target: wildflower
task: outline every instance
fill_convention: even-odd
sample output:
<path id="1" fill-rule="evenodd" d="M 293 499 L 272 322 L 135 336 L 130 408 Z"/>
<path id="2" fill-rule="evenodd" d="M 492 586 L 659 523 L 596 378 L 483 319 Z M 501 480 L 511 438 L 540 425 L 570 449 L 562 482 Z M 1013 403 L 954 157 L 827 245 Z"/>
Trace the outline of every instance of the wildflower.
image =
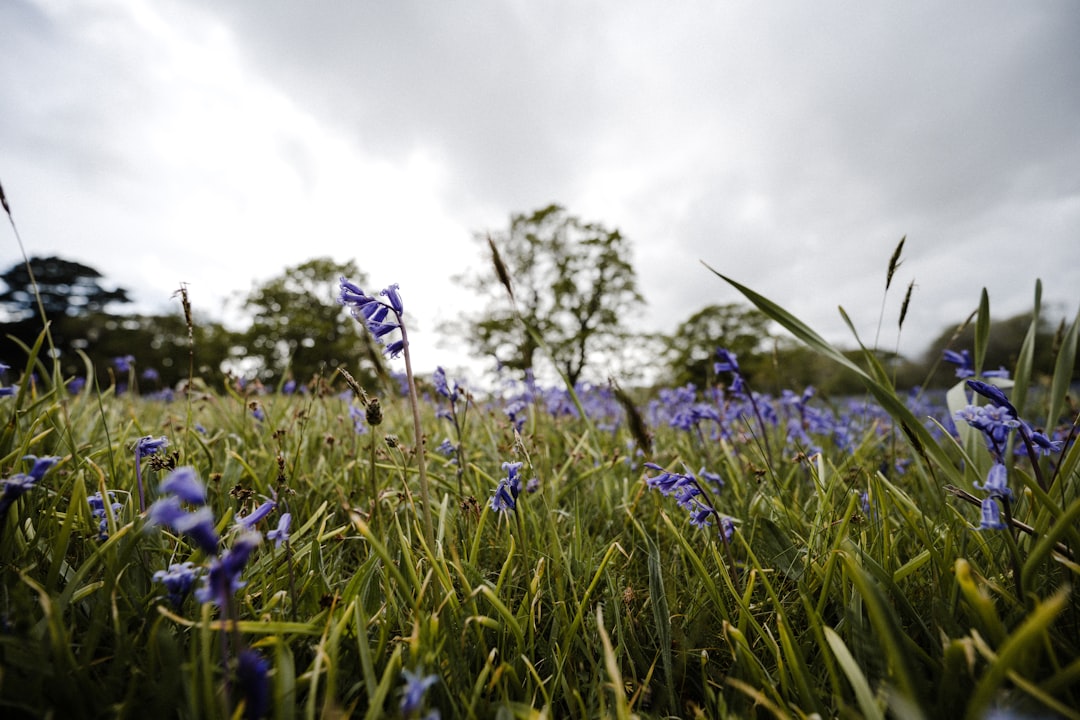
<path id="1" fill-rule="evenodd" d="M 100 491 L 88 496 L 87 500 L 91 510 L 92 516 L 99 519 L 99 540 L 103 541 L 108 539 L 108 535 L 107 531 L 108 525 L 105 501 Z M 122 504 L 114 501 L 114 494 L 110 491 L 107 496 L 111 502 L 110 507 L 114 516 L 122 509 Z"/>
<path id="2" fill-rule="evenodd" d="M 649 486 L 659 490 L 664 495 L 669 495 L 676 491 L 690 482 L 690 476 L 675 473 L 671 473 L 665 470 L 661 467 L 652 463 L 644 463 L 645 467 L 660 472 L 657 477 L 646 478 L 646 482 Z"/>
<path id="3" fill-rule="evenodd" d="M 170 600 L 174 607 L 180 607 L 199 575 L 200 569 L 196 568 L 190 560 L 182 563 L 171 564 L 167 570 L 157 570 L 152 577 L 153 581 L 164 585 Z"/>
<path id="4" fill-rule="evenodd" d="M 270 688 L 268 676 L 269 664 L 261 654 L 251 648 L 241 651 L 237 659 L 236 676 L 245 699 L 244 717 L 253 720 L 267 716 L 270 710 Z"/>
<path id="5" fill-rule="evenodd" d="M 33 460 L 33 466 L 28 474 L 19 473 L 2 481 L 2 491 L 0 491 L 0 519 L 4 516 L 16 499 L 38 484 L 43 478 L 47 471 L 59 461 L 59 457 L 49 456 L 39 458 L 33 455 L 26 455 L 23 460 Z"/>
<path id="6" fill-rule="evenodd" d="M 427 690 L 439 681 L 436 674 L 426 675 L 420 670 L 413 672 L 403 668 L 402 675 L 405 681 L 400 707 L 402 715 L 406 717 L 418 712 L 421 708 Z"/>
<path id="7" fill-rule="evenodd" d="M 142 477 L 141 466 L 141 460 L 155 454 L 168 445 L 168 439 L 164 436 L 157 438 L 150 436 L 144 436 L 137 440 L 134 447 L 136 475 L 139 490 L 140 506 L 140 512 L 145 511 L 145 496 Z"/>
<path id="8" fill-rule="evenodd" d="M 957 366 L 955 373 L 956 378 L 968 378 L 975 375 L 970 352 L 966 349 L 959 352 L 946 349 L 943 354 L 943 359 L 947 362 Z"/>
<path id="9" fill-rule="evenodd" d="M 1018 417 L 1018 413 L 1016 409 L 1009 401 L 1007 397 L 1002 390 L 995 386 L 978 380 L 966 380 L 967 386 L 975 392 L 990 400 L 994 406 L 1005 409 L 1008 413 L 1014 419 Z"/>
<path id="10" fill-rule="evenodd" d="M 446 377 L 444 369 L 440 366 L 436 368 L 433 374 L 433 382 L 436 392 L 440 395 L 449 399 L 453 399 Z"/>
<path id="11" fill-rule="evenodd" d="M 442 443 L 435 448 L 435 452 L 447 457 L 453 456 L 456 452 L 457 448 L 449 439 L 444 439 Z"/>
<path id="12" fill-rule="evenodd" d="M 999 463 L 995 463 L 988 473 L 986 482 L 983 486 L 977 482 L 973 483 L 975 488 L 987 493 L 991 497 L 1011 499 L 1013 495 L 1010 488 L 1007 485 L 1007 470 L 1004 464 Z"/>
<path id="13" fill-rule="evenodd" d="M 495 512 L 516 510 L 516 501 L 521 491 L 521 481 L 519 472 L 524 463 L 521 462 L 503 462 L 502 469 L 507 472 L 507 477 L 501 479 L 490 501 L 490 505 Z"/>
<path id="14" fill-rule="evenodd" d="M 201 549 L 208 554 L 214 555 L 218 553 L 219 538 L 216 531 L 213 514 L 206 505 L 193 512 L 188 512 L 182 508 L 178 497 L 170 495 L 157 501 L 151 505 L 148 515 L 148 526 L 164 525 L 171 528 L 176 532 L 189 537 Z"/>
<path id="15" fill-rule="evenodd" d="M 290 535 L 289 531 L 292 517 L 290 513 L 287 512 L 282 514 L 279 520 L 277 528 L 266 533 L 267 540 L 273 541 L 276 547 L 280 547 L 283 542 L 287 543 L 289 539 Z"/>
<path id="16" fill-rule="evenodd" d="M 131 371 L 132 367 L 135 363 L 135 357 L 129 354 L 129 355 L 114 357 L 112 361 L 114 367 L 118 373 L 127 373 Z"/>
<path id="17" fill-rule="evenodd" d="M 207 500 L 206 489 L 193 468 L 189 466 L 183 466 L 172 471 L 159 485 L 159 492 L 174 495 L 184 502 L 196 505 L 204 505 Z"/>
<path id="18" fill-rule="evenodd" d="M 160 380 L 160 373 L 156 369 L 147 367 L 140 375 L 140 378 L 145 381 L 154 382 Z"/>
<path id="19" fill-rule="evenodd" d="M 725 372 L 740 373 L 740 368 L 737 362 L 737 358 L 736 354 L 723 348 L 717 348 L 717 355 L 719 359 L 714 365 L 714 371 L 717 373 Z"/>
<path id="20" fill-rule="evenodd" d="M 261 543 L 261 535 L 256 532 L 248 532 L 239 536 L 231 548 L 211 562 L 208 573 L 203 576 L 203 585 L 196 590 L 196 599 L 201 603 L 212 602 L 224 609 L 235 591 L 243 587 L 246 583 L 240 579 L 240 575 L 252 552 Z"/>
<path id="21" fill-rule="evenodd" d="M 1003 530 L 1008 526 L 1000 520 L 998 503 L 992 496 L 984 499 L 981 504 L 981 518 L 980 529 Z"/>
<path id="22" fill-rule="evenodd" d="M 516 431 L 520 433 L 527 418 L 526 413 L 528 406 L 525 401 L 519 399 L 510 403 L 504 410 L 507 417 L 514 426 Z"/>
<path id="23" fill-rule="evenodd" d="M 255 525 L 272 512 L 275 508 L 277 504 L 274 500 L 267 500 L 246 516 L 240 517 L 236 520 L 237 524 L 248 530 L 253 529 Z"/>
<path id="24" fill-rule="evenodd" d="M 381 291 L 380 295 L 387 300 L 382 300 L 369 296 L 357 285 L 342 277 L 340 283 L 339 303 L 350 308 L 351 315 L 364 323 L 368 330 L 384 347 L 384 353 L 393 358 L 399 356 L 404 349 L 404 340 L 400 339 L 387 344 L 386 338 L 396 330 L 400 330 L 403 307 L 397 284 L 393 284 Z"/>
<path id="25" fill-rule="evenodd" d="M 1030 438 L 1035 448 L 1036 454 L 1048 455 L 1061 452 L 1064 444 L 1062 440 L 1052 440 L 1044 433 L 1037 431 L 1031 431 Z"/>

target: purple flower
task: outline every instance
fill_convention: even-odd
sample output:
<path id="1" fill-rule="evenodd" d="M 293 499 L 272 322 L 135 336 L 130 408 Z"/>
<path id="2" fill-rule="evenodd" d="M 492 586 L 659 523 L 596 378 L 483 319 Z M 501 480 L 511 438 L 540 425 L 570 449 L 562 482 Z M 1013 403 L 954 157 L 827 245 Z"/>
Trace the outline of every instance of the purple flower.
<path id="1" fill-rule="evenodd" d="M 240 575 L 252 552 L 261 543 L 261 535 L 256 532 L 249 532 L 239 536 L 231 548 L 212 560 L 207 574 L 203 576 L 203 585 L 196 590 L 196 598 L 201 603 L 212 602 L 222 608 L 227 607 L 229 600 L 236 591 L 244 586 L 245 582 L 240 579 Z"/>
<path id="2" fill-rule="evenodd" d="M 283 542 L 287 543 L 290 537 L 289 532 L 292 518 L 291 513 L 286 512 L 282 514 L 279 520 L 277 528 L 266 533 L 267 540 L 273 541 L 276 547 L 280 547 Z"/>
<path id="3" fill-rule="evenodd" d="M 1064 444 L 1062 440 L 1051 440 L 1046 434 L 1036 431 L 1031 431 L 1030 438 L 1035 448 L 1036 454 L 1048 455 L 1061 452 Z"/>
<path id="4" fill-rule="evenodd" d="M 440 445 L 435 448 L 435 452 L 446 457 L 451 457 L 456 453 L 457 449 L 455 445 L 448 439 L 445 439 Z"/>
<path id="5" fill-rule="evenodd" d="M 724 348 L 717 348 L 718 361 L 714 365 L 714 371 L 718 374 L 724 372 L 731 372 L 737 374 L 741 373 L 736 354 Z"/>
<path id="6" fill-rule="evenodd" d="M 418 669 L 415 673 L 403 668 L 402 675 L 405 681 L 400 707 L 402 715 L 407 717 L 417 712 L 421 709 L 426 691 L 438 682 L 438 676 L 434 674 L 424 675 L 422 669 Z"/>
<path id="7" fill-rule="evenodd" d="M 105 500 L 99 490 L 92 495 L 88 496 L 87 500 L 91 510 L 92 516 L 99 519 L 99 540 L 104 541 L 108 539 L 108 523 Z M 109 506 L 114 516 L 122 509 L 122 504 L 115 501 L 114 494 L 110 490 L 107 495 L 110 501 Z"/>
<path id="8" fill-rule="evenodd" d="M 112 362 L 117 372 L 122 373 L 128 373 L 132 368 L 135 362 L 135 357 L 132 355 L 125 355 L 112 358 Z"/>
<path id="9" fill-rule="evenodd" d="M 1007 525 L 1000 520 L 998 504 L 993 497 L 986 497 L 981 504 L 981 518 L 980 529 L 1001 530 L 1006 529 Z"/>
<path id="10" fill-rule="evenodd" d="M 145 436 L 140 438 L 136 441 L 134 450 L 136 474 L 139 492 L 140 506 L 140 512 L 145 511 L 145 496 L 141 468 L 141 459 L 155 454 L 168 445 L 168 439 L 164 436 L 157 438 L 150 436 Z"/>
<path id="11" fill-rule="evenodd" d="M 27 455 L 22 459 L 33 461 L 33 465 L 28 474 L 19 473 L 2 481 L 2 490 L 0 490 L 0 519 L 4 516 L 16 499 L 38 484 L 43 478 L 47 471 L 59 461 L 60 457 L 50 456 L 39 458 L 33 455 Z"/>
<path id="12" fill-rule="evenodd" d="M 1005 409 L 1014 419 L 1018 417 L 1018 413 L 1016 409 L 1009 401 L 1007 397 L 1002 390 L 991 384 L 976 380 L 966 380 L 967 386 L 975 392 L 990 400 L 994 406 Z"/>
<path id="13" fill-rule="evenodd" d="M 350 308 L 351 315 L 364 323 L 368 330 L 384 347 L 384 353 L 392 358 L 398 356 L 404 349 L 404 340 L 400 339 L 387 343 L 387 336 L 401 328 L 403 305 L 397 284 L 393 284 L 381 291 L 380 296 L 387 298 L 382 300 L 369 296 L 356 284 L 342 277 L 339 284 L 340 290 L 338 299 L 339 303 Z"/>
<path id="14" fill-rule="evenodd" d="M 172 471 L 158 486 L 159 493 L 175 495 L 184 502 L 196 505 L 204 505 L 207 501 L 206 489 L 193 468 L 189 466 L 183 466 Z"/>
<path id="15" fill-rule="evenodd" d="M 258 652 L 251 649 L 245 649 L 238 655 L 236 673 L 238 682 L 245 699 L 244 717 L 250 720 L 254 720 L 268 716 L 270 709 L 270 687 L 268 675 L 269 669 L 269 662 Z"/>
<path id="16" fill-rule="evenodd" d="M 945 361 L 957 366 L 955 376 L 959 378 L 966 378 L 971 377 L 975 374 L 970 353 L 966 349 L 959 352 L 946 349 L 943 354 Z"/>
<path id="17" fill-rule="evenodd" d="M 507 472 L 507 477 L 501 479 L 490 501 L 490 505 L 495 512 L 516 510 L 516 501 L 521 491 L 521 483 L 519 472 L 524 463 L 521 462 L 503 462 L 502 469 Z"/>
<path id="18" fill-rule="evenodd" d="M 989 497 L 996 498 L 1012 498 L 1012 494 L 1011 490 L 1007 485 L 1007 470 L 1004 464 L 999 463 L 995 463 L 988 473 L 986 483 L 983 485 L 977 482 L 973 484 L 975 488 L 984 492 L 988 493 Z"/>
<path id="19" fill-rule="evenodd" d="M 236 523 L 246 529 L 251 530 L 259 522 L 272 512 L 275 508 L 277 504 L 274 500 L 267 500 L 248 515 L 236 518 Z"/>
<path id="20" fill-rule="evenodd" d="M 191 561 L 171 564 L 167 570 L 157 570 L 152 577 L 153 581 L 164 585 L 168 593 L 170 601 L 175 607 L 180 607 L 200 573 L 201 569 L 195 567 Z"/>
<path id="21" fill-rule="evenodd" d="M 168 496 L 160 499 L 151 505 L 148 515 L 148 526 L 164 525 L 189 538 L 208 555 L 217 555 L 219 541 L 212 512 L 208 507 L 204 506 L 191 513 L 182 507 L 177 496 Z"/>

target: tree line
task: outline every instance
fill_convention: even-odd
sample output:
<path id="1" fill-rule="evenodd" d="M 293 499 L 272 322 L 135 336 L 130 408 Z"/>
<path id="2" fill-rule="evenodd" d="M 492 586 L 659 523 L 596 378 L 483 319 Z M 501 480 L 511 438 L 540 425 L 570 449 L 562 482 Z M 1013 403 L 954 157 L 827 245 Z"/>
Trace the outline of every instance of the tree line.
<path id="1" fill-rule="evenodd" d="M 717 347 L 737 353 L 744 376 L 759 390 L 774 392 L 813 385 L 826 394 L 860 393 L 858 382 L 777 331 L 767 317 L 747 304 L 714 304 L 698 309 L 668 333 L 642 334 L 627 322 L 641 313 L 644 303 L 631 260 L 631 242 L 617 230 L 577 218 L 556 204 L 512 216 L 506 231 L 476 236 L 492 252 L 492 261 L 456 278 L 484 299 L 484 308 L 461 318 L 448 332 L 468 344 L 476 357 L 489 358 L 501 372 L 517 377 L 536 372 L 560 375 L 573 385 L 582 380 L 602 381 L 614 369 L 650 368 L 648 383 L 707 387 L 716 381 L 712 369 Z M 125 385 L 134 380 L 143 392 L 172 388 L 193 374 L 210 387 L 220 387 L 230 373 L 274 387 L 328 377 L 340 365 L 367 383 L 385 382 L 389 375 L 378 349 L 336 299 L 338 278 L 345 275 L 365 287 L 368 279 L 354 261 L 339 263 L 328 257 L 313 258 L 253 287 L 242 303 L 249 322 L 244 329 L 229 329 L 218 319 L 176 313 L 136 314 L 122 312 L 131 301 L 126 289 L 107 286 L 101 273 L 90 266 L 57 257 L 36 257 L 0 273 L 0 316 L 4 321 L 0 362 L 20 368 L 47 320 L 63 377 L 95 377 L 97 381 Z M 898 387 L 954 383 L 953 368 L 939 364 L 943 350 L 972 347 L 973 328 L 946 327 L 921 357 L 912 359 L 881 353 L 881 359 L 895 371 Z M 987 366 L 1011 368 L 1031 319 L 1022 315 L 993 323 Z M 1037 342 L 1036 373 L 1052 374 L 1055 328 L 1044 323 Z"/>

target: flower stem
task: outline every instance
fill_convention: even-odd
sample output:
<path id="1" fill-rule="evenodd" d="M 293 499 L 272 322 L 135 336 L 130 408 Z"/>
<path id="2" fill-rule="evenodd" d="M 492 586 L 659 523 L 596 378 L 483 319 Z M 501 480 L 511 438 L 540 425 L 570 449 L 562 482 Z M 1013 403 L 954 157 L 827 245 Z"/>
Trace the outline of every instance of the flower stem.
<path id="1" fill-rule="evenodd" d="M 426 461 L 420 415 L 418 398 L 412 370 L 408 339 L 404 323 L 399 320 L 402 343 L 402 348 L 405 365 L 410 404 L 413 418 L 416 453 L 419 475 L 421 500 L 424 526 L 425 540 L 431 553 L 435 551 L 435 539 L 433 527 L 429 486 L 426 470 Z"/>

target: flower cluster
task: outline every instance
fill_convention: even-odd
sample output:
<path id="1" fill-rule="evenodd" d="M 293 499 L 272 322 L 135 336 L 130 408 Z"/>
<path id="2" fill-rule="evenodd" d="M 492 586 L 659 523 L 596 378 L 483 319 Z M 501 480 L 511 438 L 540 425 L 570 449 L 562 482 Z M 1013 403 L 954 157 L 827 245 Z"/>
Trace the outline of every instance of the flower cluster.
<path id="1" fill-rule="evenodd" d="M 244 585 L 240 575 L 252 552 L 262 541 L 261 533 L 254 531 L 254 526 L 276 508 L 276 502 L 269 499 L 249 514 L 236 519 L 235 526 L 240 533 L 230 548 L 221 552 L 221 540 L 216 530 L 214 517 L 206 502 L 206 489 L 193 468 L 185 466 L 178 468 L 168 475 L 158 488 L 164 496 L 151 506 L 149 512 L 149 525 L 164 525 L 189 538 L 200 549 L 212 558 L 201 587 L 195 591 L 198 602 L 211 602 L 225 609 L 233 593 Z M 186 510 L 184 504 L 195 506 L 193 511 Z M 288 522 L 285 522 L 285 534 L 287 539 Z M 166 575 L 160 581 L 165 582 Z M 166 582 L 167 589 L 172 590 Z"/>
<path id="2" fill-rule="evenodd" d="M 142 460 L 156 454 L 167 446 L 169 442 L 165 436 L 158 438 L 151 436 L 145 436 L 140 438 L 136 441 L 134 449 L 136 477 L 139 491 L 140 507 L 140 513 L 146 509 L 144 488 L 142 476 Z"/>
<path id="3" fill-rule="evenodd" d="M 29 473 L 18 473 L 0 483 L 3 487 L 0 491 L 0 520 L 2 520 L 15 500 L 38 484 L 44 477 L 47 471 L 57 463 L 60 458 L 51 456 L 39 458 L 33 455 L 27 455 L 22 458 L 33 463 Z"/>
<path id="4" fill-rule="evenodd" d="M 393 341 L 387 342 L 390 335 L 395 331 L 402 329 L 403 304 L 398 289 L 398 284 L 393 284 L 379 292 L 382 299 L 369 296 L 356 284 L 342 277 L 340 283 L 339 303 L 350 308 L 351 315 L 364 323 L 368 330 L 384 347 L 384 351 L 390 358 L 397 358 L 405 348 L 404 335 Z"/>
<path id="5" fill-rule="evenodd" d="M 170 601 L 174 607 L 180 607 L 191 589 L 195 581 L 202 572 L 202 568 L 196 566 L 190 561 L 179 563 L 172 563 L 167 570 L 157 570 L 152 577 L 153 581 L 164 585 Z"/>
<path id="6" fill-rule="evenodd" d="M 88 497 L 87 499 L 93 517 L 99 519 L 98 532 L 99 540 L 104 541 L 108 539 L 108 524 L 105 498 L 103 498 L 101 492 L 99 491 Z M 115 501 L 115 496 L 110 490 L 108 493 L 109 506 L 114 516 L 121 510 L 122 504 Z"/>
<path id="7" fill-rule="evenodd" d="M 1008 504 L 1014 495 L 1007 484 L 1008 471 L 1005 462 L 1005 453 L 1010 432 L 1016 431 L 1020 438 L 1026 451 L 1031 455 L 1058 453 L 1062 450 L 1062 442 L 1034 429 L 1020 417 L 1018 412 L 1000 388 L 982 381 L 969 379 L 965 382 L 971 390 L 990 401 L 989 405 L 981 406 L 969 405 L 956 413 L 955 417 L 982 432 L 995 461 L 988 474 L 985 484 L 974 483 L 975 488 L 988 494 L 981 503 L 981 529 L 1006 529 L 1007 523 L 1001 521 L 999 501 L 1004 505 L 1008 517 Z M 1033 463 L 1037 478 L 1042 478 L 1037 464 Z"/>
<path id="8" fill-rule="evenodd" d="M 645 463 L 645 467 L 659 473 L 659 475 L 645 478 L 647 485 L 657 490 L 665 496 L 674 495 L 678 504 L 689 512 L 691 524 L 701 527 L 710 527 L 712 515 L 718 518 L 721 532 L 725 541 L 730 541 L 734 530 L 734 523 L 731 518 L 720 514 L 713 506 L 698 477 L 691 473 L 673 473 L 654 463 Z M 719 491 L 724 485 L 723 480 L 717 475 L 701 469 L 698 474 L 710 483 L 715 491 Z"/>
<path id="9" fill-rule="evenodd" d="M 969 351 L 965 349 L 958 352 L 947 349 L 943 351 L 943 359 L 950 364 L 956 365 L 955 376 L 958 378 L 964 379 L 972 377 L 976 375 L 971 356 Z M 984 371 L 981 376 L 989 378 L 1009 378 L 1009 371 L 1002 367 L 997 370 L 991 371 Z"/>
<path id="10" fill-rule="evenodd" d="M 507 472 L 507 476 L 501 479 L 494 492 L 489 504 L 494 511 L 499 512 L 516 510 L 516 502 L 522 488 L 520 473 L 523 462 L 503 462 L 502 469 Z"/>

